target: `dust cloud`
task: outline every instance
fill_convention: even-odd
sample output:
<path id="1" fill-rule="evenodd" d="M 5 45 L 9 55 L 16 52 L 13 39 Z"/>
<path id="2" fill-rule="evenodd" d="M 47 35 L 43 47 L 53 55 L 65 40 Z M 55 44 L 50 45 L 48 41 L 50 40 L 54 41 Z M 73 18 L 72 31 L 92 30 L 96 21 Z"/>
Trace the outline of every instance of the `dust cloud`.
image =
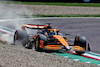
<path id="1" fill-rule="evenodd" d="M 0 3 L 0 20 L 14 19 L 21 19 L 25 18 L 25 16 L 29 17 L 29 18 L 33 17 L 31 16 L 34 15 L 34 12 L 28 9 L 28 7 L 24 5 L 18 4 L 12 4 Z M 9 27 L 12 29 L 16 30 L 17 29 L 21 29 L 21 24 L 25 22 L 26 21 L 20 21 L 22 22 L 16 21 L 12 21 L 8 22 L 0 22 L 0 25 L 6 27 L 10 28 Z M 0 42 L 10 44 L 13 42 L 13 36 L 11 36 L 8 34 L 2 34 L 4 35 L 0 35 Z"/>
<path id="2" fill-rule="evenodd" d="M 0 42 L 4 44 L 13 44 L 13 36 L 12 36 L 8 34 L 3 34 L 0 38 Z"/>

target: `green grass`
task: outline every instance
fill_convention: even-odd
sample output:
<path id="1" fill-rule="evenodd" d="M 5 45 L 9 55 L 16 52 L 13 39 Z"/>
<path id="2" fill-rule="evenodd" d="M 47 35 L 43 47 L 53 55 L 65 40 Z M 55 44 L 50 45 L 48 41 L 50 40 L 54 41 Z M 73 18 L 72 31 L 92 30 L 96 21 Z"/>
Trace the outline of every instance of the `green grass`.
<path id="1" fill-rule="evenodd" d="M 100 3 L 64 3 L 52 2 L 26 2 L 14 1 L 0 1 L 0 3 L 4 3 L 15 4 L 23 4 L 36 5 L 53 5 L 66 6 L 79 6 L 92 7 L 100 7 Z"/>
<path id="2" fill-rule="evenodd" d="M 100 15 L 19 15 L 20 18 L 41 18 L 44 17 L 42 18 L 47 17 L 100 17 Z M 4 18 L 0 17 L 0 19 L 15 19 L 13 18 Z"/>
<path id="3" fill-rule="evenodd" d="M 32 15 L 32 17 L 100 17 L 100 15 Z M 29 18 L 27 15 L 23 15 L 24 17 Z"/>

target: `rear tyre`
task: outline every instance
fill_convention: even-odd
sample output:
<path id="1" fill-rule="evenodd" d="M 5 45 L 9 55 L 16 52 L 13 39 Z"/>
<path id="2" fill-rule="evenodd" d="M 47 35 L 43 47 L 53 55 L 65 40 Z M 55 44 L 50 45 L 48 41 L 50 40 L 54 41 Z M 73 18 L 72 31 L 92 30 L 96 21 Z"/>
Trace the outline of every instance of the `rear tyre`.
<path id="1" fill-rule="evenodd" d="M 14 36 L 14 44 L 16 44 L 16 40 L 18 40 L 24 47 L 28 42 L 28 36 L 26 31 L 24 30 L 16 30 Z"/>

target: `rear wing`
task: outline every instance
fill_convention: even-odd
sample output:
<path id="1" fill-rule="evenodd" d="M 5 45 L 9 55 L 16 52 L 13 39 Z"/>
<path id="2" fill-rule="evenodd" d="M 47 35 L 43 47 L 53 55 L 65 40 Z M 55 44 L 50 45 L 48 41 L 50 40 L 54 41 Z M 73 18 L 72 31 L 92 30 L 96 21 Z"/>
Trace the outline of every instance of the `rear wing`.
<path id="1" fill-rule="evenodd" d="M 49 26 L 47 25 L 41 25 L 29 24 L 22 24 L 22 28 L 24 31 L 26 26 L 26 28 L 35 29 L 40 29 L 47 28 Z"/>

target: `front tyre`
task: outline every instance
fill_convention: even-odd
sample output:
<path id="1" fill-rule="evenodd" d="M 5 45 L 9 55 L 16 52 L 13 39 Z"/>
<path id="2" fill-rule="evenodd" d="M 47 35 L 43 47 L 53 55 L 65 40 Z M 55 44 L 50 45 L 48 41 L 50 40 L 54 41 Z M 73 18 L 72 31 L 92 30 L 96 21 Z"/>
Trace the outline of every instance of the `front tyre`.
<path id="1" fill-rule="evenodd" d="M 78 34 L 75 38 L 74 45 L 76 45 L 82 47 L 86 50 L 86 38 L 84 36 L 80 36 Z"/>
<path id="2" fill-rule="evenodd" d="M 75 51 L 77 55 L 81 55 L 85 53 L 84 51 Z"/>

